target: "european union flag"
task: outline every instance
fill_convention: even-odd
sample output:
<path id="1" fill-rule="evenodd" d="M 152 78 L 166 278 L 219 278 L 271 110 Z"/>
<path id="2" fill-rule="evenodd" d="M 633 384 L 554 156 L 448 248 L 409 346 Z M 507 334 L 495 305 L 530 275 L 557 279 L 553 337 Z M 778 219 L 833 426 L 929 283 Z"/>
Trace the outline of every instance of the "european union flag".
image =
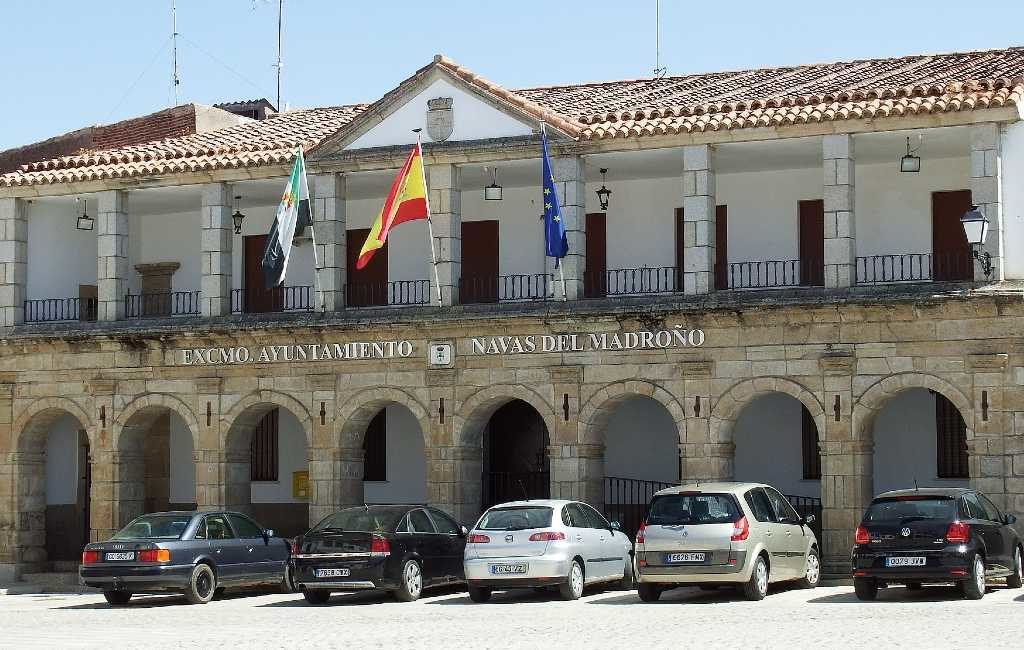
<path id="1" fill-rule="evenodd" d="M 542 128 L 542 156 L 543 194 L 542 198 L 544 209 L 543 217 L 545 224 L 545 255 L 556 258 L 556 268 L 559 259 L 565 257 L 568 251 L 568 245 L 564 222 L 562 216 L 550 164 L 546 133 Z"/>

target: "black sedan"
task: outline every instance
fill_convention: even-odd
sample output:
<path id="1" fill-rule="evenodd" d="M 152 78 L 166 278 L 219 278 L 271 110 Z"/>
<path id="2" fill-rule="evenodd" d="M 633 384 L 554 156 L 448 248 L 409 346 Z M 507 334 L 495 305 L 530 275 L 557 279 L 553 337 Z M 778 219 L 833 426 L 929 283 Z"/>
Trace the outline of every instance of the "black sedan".
<path id="1" fill-rule="evenodd" d="M 333 592 L 385 589 L 401 601 L 417 600 L 425 587 L 464 582 L 463 559 L 467 529 L 446 514 L 434 508 L 416 505 L 372 505 L 346 509 L 328 516 L 296 541 L 295 551 L 291 560 L 293 581 L 309 603 L 324 604 Z"/>
<path id="2" fill-rule="evenodd" d="M 243 514 L 231 512 L 162 512 L 140 516 L 132 521 L 108 541 L 88 544 L 84 549 L 79 570 L 80 582 L 87 586 L 101 588 L 107 601 L 115 605 L 126 604 L 135 593 L 182 593 L 191 604 L 208 603 L 217 591 L 225 588 L 264 585 L 280 585 L 287 591 L 290 547 L 288 543 Z"/>
<path id="3" fill-rule="evenodd" d="M 893 583 L 904 584 L 911 589 L 920 589 L 923 583 L 953 583 L 959 586 L 965 597 L 978 600 L 984 596 L 986 578 L 1005 578 L 1008 587 L 1022 587 L 1022 541 L 1013 527 L 1017 517 L 1002 513 L 983 493 L 963 488 L 928 488 L 885 492 L 873 500 L 856 532 L 852 557 L 854 584 L 857 598 L 873 601 L 879 588 Z"/>

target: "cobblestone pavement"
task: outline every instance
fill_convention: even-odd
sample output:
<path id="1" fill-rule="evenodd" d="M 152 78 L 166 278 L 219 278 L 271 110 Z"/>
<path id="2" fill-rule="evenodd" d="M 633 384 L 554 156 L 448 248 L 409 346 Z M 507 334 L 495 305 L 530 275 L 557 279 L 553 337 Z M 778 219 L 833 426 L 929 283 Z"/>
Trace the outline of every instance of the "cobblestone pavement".
<path id="1" fill-rule="evenodd" d="M 561 602 L 554 595 L 523 592 L 496 593 L 489 604 L 472 604 L 462 591 L 435 592 L 415 603 L 401 603 L 373 594 L 335 596 L 327 606 L 307 606 L 300 595 L 266 594 L 228 596 L 204 606 L 190 606 L 174 597 L 137 597 L 128 608 L 111 608 L 97 595 L 36 595 L 0 596 L 0 648 L 163 648 L 186 647 L 225 648 L 284 647 L 534 649 L 539 648 L 680 648 L 684 647 L 753 648 L 887 650 L 891 648 L 1024 648 L 1024 590 L 992 588 L 982 601 L 963 601 L 949 589 L 936 588 L 910 594 L 902 588 L 887 588 L 874 603 L 857 602 L 850 587 L 825 587 L 814 590 L 776 589 L 763 602 L 743 602 L 731 591 L 704 592 L 688 588 L 666 593 L 659 603 L 642 604 L 634 592 L 596 591 L 575 602 Z"/>

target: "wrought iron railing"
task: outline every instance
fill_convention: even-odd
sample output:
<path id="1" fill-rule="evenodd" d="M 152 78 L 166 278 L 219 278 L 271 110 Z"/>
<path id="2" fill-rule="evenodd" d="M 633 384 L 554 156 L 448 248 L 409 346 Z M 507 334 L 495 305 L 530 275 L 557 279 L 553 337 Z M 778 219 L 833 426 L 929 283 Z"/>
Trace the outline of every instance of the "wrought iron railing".
<path id="1" fill-rule="evenodd" d="M 539 274 L 519 274 L 488 276 L 463 276 L 460 280 L 459 303 L 468 304 L 489 303 L 501 301 L 515 301 L 546 300 L 554 297 L 555 281 L 552 274 L 541 273 Z"/>
<path id="2" fill-rule="evenodd" d="M 740 289 L 771 288 L 801 286 L 822 286 L 824 278 L 822 262 L 815 260 L 808 260 L 793 259 L 785 260 L 750 261 L 720 264 L 715 266 L 715 289 Z"/>
<path id="3" fill-rule="evenodd" d="M 639 268 L 623 268 L 584 273 L 584 288 L 586 297 L 598 297 L 624 295 L 664 294 L 683 291 L 682 270 L 676 267 L 641 267 Z"/>
<path id="4" fill-rule="evenodd" d="M 484 472 L 483 479 L 485 490 L 485 508 L 504 502 L 528 499 L 541 499 L 550 497 L 550 475 L 548 471 L 536 471 L 532 472 Z"/>
<path id="5" fill-rule="evenodd" d="M 24 310 L 24 319 L 26 323 L 41 322 L 72 321 L 95 321 L 97 317 L 97 298 L 87 298 L 73 297 L 71 298 L 60 298 L 25 300 L 23 304 Z"/>
<path id="6" fill-rule="evenodd" d="M 364 283 L 350 283 L 345 286 L 346 300 L 346 305 L 350 307 L 358 307 L 400 305 L 413 305 L 428 304 L 431 300 L 431 286 L 429 280 L 403 280 L 399 281 Z"/>
<path id="7" fill-rule="evenodd" d="M 645 519 L 648 505 L 654 494 L 660 490 L 676 485 L 675 483 L 616 477 L 605 477 L 604 484 L 604 492 L 605 514 L 610 521 L 619 521 L 622 531 L 633 540 L 641 523 Z"/>
<path id="8" fill-rule="evenodd" d="M 310 311 L 315 309 L 315 292 L 313 286 L 285 286 L 271 289 L 265 289 L 261 287 L 246 289 L 233 289 L 231 293 L 232 313 L 262 313 L 277 312 Z"/>
<path id="9" fill-rule="evenodd" d="M 933 281 L 969 281 L 973 279 L 974 263 L 970 253 L 966 251 L 955 251 L 938 253 L 905 253 L 863 256 L 856 257 L 856 284 L 872 284 Z"/>
<path id="10" fill-rule="evenodd" d="M 134 294 L 125 294 L 125 318 L 141 318 L 186 315 L 193 315 L 201 313 L 200 291 L 178 291 L 174 292 Z"/>

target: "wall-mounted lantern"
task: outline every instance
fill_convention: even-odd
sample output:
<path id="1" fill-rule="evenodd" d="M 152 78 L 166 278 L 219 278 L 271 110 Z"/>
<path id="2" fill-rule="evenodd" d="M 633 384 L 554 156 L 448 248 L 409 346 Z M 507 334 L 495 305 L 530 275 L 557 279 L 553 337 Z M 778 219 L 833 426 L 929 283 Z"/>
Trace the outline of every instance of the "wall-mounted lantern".
<path id="1" fill-rule="evenodd" d="M 988 235 L 989 221 L 977 205 L 972 205 L 970 209 L 961 216 L 960 220 L 965 232 L 974 259 L 981 263 L 983 272 L 986 278 L 990 278 L 993 272 L 993 267 L 990 252 L 981 250 Z"/>
<path id="2" fill-rule="evenodd" d="M 906 154 L 900 158 L 900 172 L 905 173 L 916 173 L 921 171 L 921 158 L 915 154 L 920 150 L 921 140 L 919 135 L 918 146 L 911 150 L 910 137 L 906 137 Z"/>
<path id="3" fill-rule="evenodd" d="M 609 203 L 609 199 L 612 191 L 607 188 L 605 184 L 605 176 L 608 170 L 607 168 L 600 168 L 600 172 L 602 176 L 602 187 L 596 191 L 599 201 L 601 211 L 607 211 Z"/>
<path id="4" fill-rule="evenodd" d="M 492 183 L 484 188 L 484 199 L 491 201 L 498 201 L 502 200 L 503 187 L 496 183 L 496 167 L 491 167 L 490 169 Z M 487 170 L 485 167 L 485 174 Z"/>
<path id="5" fill-rule="evenodd" d="M 88 215 L 87 206 L 87 199 L 83 198 L 76 198 L 76 203 L 82 203 L 82 214 L 77 218 L 76 229 L 86 231 L 93 231 L 95 224 L 95 220 Z"/>
<path id="6" fill-rule="evenodd" d="M 245 215 L 239 209 L 240 205 L 241 195 L 237 195 L 234 197 L 235 201 L 235 210 L 231 217 L 233 222 L 235 234 L 241 234 L 242 230 L 242 223 L 245 217 Z"/>

